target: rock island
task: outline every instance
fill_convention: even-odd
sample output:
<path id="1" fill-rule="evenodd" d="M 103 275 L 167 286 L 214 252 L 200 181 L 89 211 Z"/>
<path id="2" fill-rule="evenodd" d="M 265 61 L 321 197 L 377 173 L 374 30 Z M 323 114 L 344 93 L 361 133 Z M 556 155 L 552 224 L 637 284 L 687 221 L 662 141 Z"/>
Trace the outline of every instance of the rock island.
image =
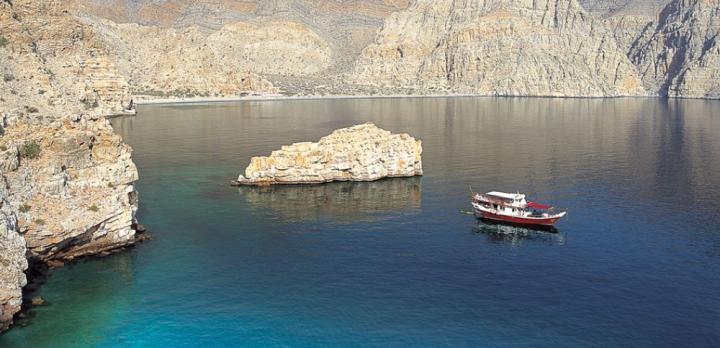
<path id="1" fill-rule="evenodd" d="M 371 123 L 364 124 L 336 130 L 316 143 L 304 142 L 285 146 L 266 157 L 254 157 L 245 171 L 245 175 L 240 175 L 237 181 L 232 182 L 236 185 L 249 185 L 264 186 L 278 184 L 291 184 L 322 183 L 334 181 L 372 181 L 389 177 L 409 177 L 422 175 L 422 142 L 405 133 L 394 134 Z"/>

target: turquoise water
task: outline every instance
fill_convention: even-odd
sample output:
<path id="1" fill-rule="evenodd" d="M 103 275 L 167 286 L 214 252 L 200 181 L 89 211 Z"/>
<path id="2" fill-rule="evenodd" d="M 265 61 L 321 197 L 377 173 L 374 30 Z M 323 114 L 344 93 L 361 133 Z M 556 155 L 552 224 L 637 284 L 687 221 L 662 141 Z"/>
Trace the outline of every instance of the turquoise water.
<path id="1" fill-rule="evenodd" d="M 186 106 L 142 106 L 135 118 L 114 119 L 114 126 L 132 146 L 140 172 L 141 220 L 156 238 L 122 255 L 81 262 L 52 272 L 40 293 L 50 304 L 31 310 L 29 324 L 0 336 L 0 347 L 134 347 L 287 346 L 291 347 L 412 346 L 536 346 L 559 347 L 671 346 L 718 347 L 720 338 L 720 103 L 709 101 L 668 101 L 649 99 L 581 100 L 463 98 L 379 99 L 255 102 Z M 227 184 L 246 166 L 252 155 L 262 155 L 291 142 L 317 139 L 333 129 L 371 120 L 385 129 L 409 132 L 423 140 L 425 177 L 418 178 L 264 189 L 231 187 Z M 560 223 L 558 234 L 485 224 L 467 215 L 470 185 L 477 190 L 521 190 L 536 199 L 569 209 L 569 217 Z"/>

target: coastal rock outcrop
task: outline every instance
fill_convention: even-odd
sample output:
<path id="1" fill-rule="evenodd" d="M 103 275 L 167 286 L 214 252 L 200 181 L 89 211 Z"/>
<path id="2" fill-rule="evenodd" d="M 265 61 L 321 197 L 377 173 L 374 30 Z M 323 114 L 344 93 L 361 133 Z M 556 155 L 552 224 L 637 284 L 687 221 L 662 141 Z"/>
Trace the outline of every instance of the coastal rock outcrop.
<path id="1" fill-rule="evenodd" d="M 583 96 L 590 97 L 644 95 L 645 91 L 635 68 L 616 43 L 611 32 L 581 8 L 576 0 L 549 0 L 541 3 L 517 0 L 439 0 L 433 1 L 415 0 L 408 9 L 391 15 L 374 43 L 365 49 L 355 65 L 352 80 L 358 83 L 385 86 L 410 86 L 420 90 L 507 96 Z"/>
<path id="2" fill-rule="evenodd" d="M 137 170 L 130 157 L 131 151 L 112 130 L 107 119 L 75 118 L 61 118 L 47 125 L 35 125 L 21 122 L 8 127 L 0 140 L 3 174 L 7 188 L 9 205 L 17 210 L 19 231 L 26 241 L 29 257 L 37 261 L 65 260 L 113 249 L 133 243 L 135 236 L 134 224 L 137 207 L 137 196 L 133 184 L 138 178 Z"/>
<path id="3" fill-rule="evenodd" d="M 25 271 L 30 263 L 52 263 L 98 253 L 132 244 L 138 239 L 135 233 L 137 198 L 133 183 L 139 176 L 130 156 L 131 151 L 113 131 L 109 123 L 102 115 L 118 110 L 129 95 L 127 85 L 92 34 L 64 9 L 63 2 L 51 0 L 45 1 L 15 0 L 0 2 L 0 83 L 0 331 L 8 327 L 22 303 L 22 287 L 26 284 Z"/>
<path id="4" fill-rule="evenodd" d="M 236 183 L 243 185 L 260 185 L 314 183 L 321 183 L 333 181 L 371 181 L 389 177 L 406 177 L 422 175 L 422 143 L 408 134 L 395 134 L 379 128 L 371 123 L 367 123 L 337 130 L 315 143 L 307 142 L 284 146 L 267 157 L 253 157 L 244 175 L 240 175 Z"/>
<path id="5" fill-rule="evenodd" d="M 18 312 L 21 308 L 22 302 L 22 287 L 26 285 L 26 278 L 24 272 L 27 268 L 28 264 L 25 256 L 26 249 L 24 240 L 20 235 L 18 230 L 17 219 L 15 212 L 8 204 L 5 198 L 6 190 L 4 186 L 0 190 L 0 198 L 2 206 L 0 209 L 0 332 L 8 328 L 12 321 L 14 314 Z"/>

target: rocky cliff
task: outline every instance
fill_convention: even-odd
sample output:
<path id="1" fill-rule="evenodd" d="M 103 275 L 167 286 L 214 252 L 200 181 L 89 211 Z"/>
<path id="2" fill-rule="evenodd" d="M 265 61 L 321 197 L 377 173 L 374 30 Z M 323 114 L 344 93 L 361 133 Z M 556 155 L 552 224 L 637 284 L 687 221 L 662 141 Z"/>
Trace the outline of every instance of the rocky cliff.
<path id="1" fill-rule="evenodd" d="M 244 185 L 257 185 L 261 186 L 279 184 L 320 183 L 335 181 L 371 181 L 389 177 L 406 177 L 422 175 L 421 142 L 406 134 L 395 134 L 379 128 L 371 123 L 336 130 L 316 143 L 306 142 L 283 146 L 281 150 L 274 151 L 269 157 L 253 157 L 244 175 L 239 176 L 237 183 Z"/>
<path id="2" fill-rule="evenodd" d="M 640 78 L 625 54 L 619 48 L 611 32 L 584 11 L 575 0 L 551 0 L 543 2 L 514 0 L 443 0 L 431 1 L 417 0 L 407 10 L 396 13 L 389 18 L 373 44 L 364 50 L 356 65 L 352 78 L 356 83 L 413 86 L 423 90 L 435 90 L 486 95 L 539 96 L 616 96 L 645 94 Z"/>
<path id="3" fill-rule="evenodd" d="M 667 0 L 579 0 L 580 5 L 588 12 L 600 18 L 606 18 L 611 16 L 622 15 L 645 16 L 654 17 L 671 1 Z"/>
<path id="4" fill-rule="evenodd" d="M 637 67 L 647 88 L 660 96 L 681 97 L 716 98 L 720 97 L 720 18 L 720 0 L 675 0 L 666 6 L 660 14 L 658 20 L 651 25 L 651 30 L 634 41 L 629 50 L 628 54 Z"/>
<path id="5" fill-rule="evenodd" d="M 75 0 L 75 8 L 94 17 L 99 17 L 123 24 L 128 23 L 164 28 L 174 28 L 180 31 L 193 27 L 206 34 L 211 34 L 221 30 L 226 26 L 237 22 L 260 24 L 274 22 L 291 22 L 315 33 L 330 46 L 333 52 L 333 60 L 323 67 L 333 71 L 343 71 L 348 68 L 362 49 L 373 39 L 375 32 L 390 13 L 407 7 L 409 0 L 245 0 L 241 1 L 229 0 L 181 0 L 165 1 L 143 0 Z"/>
<path id="6" fill-rule="evenodd" d="M 33 103 L 41 111 L 50 110 L 64 103 L 74 106 L 81 104 L 83 109 L 89 113 L 108 114 L 121 110 L 129 102 L 130 90 L 126 79 L 120 75 L 114 63 L 109 57 L 107 48 L 98 38 L 95 33 L 67 11 L 64 2 L 47 0 L 40 2 L 22 1 L 0 2 L 0 32 L 7 42 L 5 48 L 6 60 L 2 67 L 5 81 L 10 89 L 4 91 L 3 96 L 10 105 Z M 25 83 L 30 79 L 33 83 Z M 16 104 L 10 102 L 17 99 Z"/>
<path id="7" fill-rule="evenodd" d="M 257 23 L 237 22 L 224 26 L 219 30 L 209 34 L 194 26 L 180 29 L 142 26 L 137 24 L 117 24 L 107 20 L 81 17 L 83 24 L 97 34 L 111 55 L 122 76 L 128 80 L 135 94 L 153 94 L 167 96 L 198 95 L 237 95 L 250 92 L 278 92 L 269 82 L 258 74 L 295 75 L 305 75 L 319 72 L 332 62 L 332 53 L 327 43 L 308 28 L 292 22 L 277 22 Z"/>
<path id="8" fill-rule="evenodd" d="M 26 249 L 24 239 L 20 236 L 17 223 L 16 211 L 10 206 L 6 199 L 6 190 L 3 185 L 0 189 L 0 203 L 3 205 L 0 209 L 0 332 L 8 328 L 13 319 L 14 314 L 18 312 L 21 308 L 22 300 L 22 287 L 26 285 L 26 278 L 23 272 L 27 267 L 27 261 L 25 255 Z"/>
<path id="9" fill-rule="evenodd" d="M 36 260 L 45 261 L 56 259 L 71 260 L 76 257 L 93 254 L 131 244 L 135 239 L 134 218 L 137 207 L 137 199 L 133 184 L 138 178 L 138 173 L 130 157 L 130 150 L 111 129 L 107 120 L 78 116 L 61 118 L 46 125 L 21 122 L 8 125 L 0 142 L 0 149 L 4 149 L 1 164 L 8 193 L 7 198 L 10 206 L 17 210 L 19 231 L 26 241 L 29 257 Z"/>
<path id="10" fill-rule="evenodd" d="M 86 105 L 119 109 L 134 94 L 168 97 L 197 96 L 228 96 L 259 92 L 316 95 L 339 94 L 438 94 L 451 93 L 524 96 L 575 96 L 592 97 L 657 95 L 675 97 L 714 97 L 714 35 L 717 31 L 716 1 L 674 1 L 666 6 L 667 0 L 548 0 L 544 2 L 520 0 L 386 0 L 318 1 L 312 0 L 266 1 L 183 0 L 158 2 L 150 0 L 75 0 L 63 3 L 68 11 L 30 21 L 27 28 L 43 44 L 37 47 L 55 74 L 76 74 L 79 83 L 74 84 Z M 80 54 L 93 47 L 96 55 L 89 57 Z M 72 24 L 59 27 L 55 23 Z"/>
<path id="11" fill-rule="evenodd" d="M 138 199 L 132 183 L 139 177 L 130 157 L 130 150 L 112 130 L 108 122 L 101 115 L 120 109 L 129 96 L 128 84 L 120 75 L 95 36 L 65 10 L 61 1 L 14 0 L 0 2 L 0 57 L 2 78 L 0 82 L 0 239 L 0 329 L 7 328 L 22 302 L 21 288 L 25 283 L 24 271 L 28 265 L 26 257 L 35 262 L 67 260 L 132 244 L 136 240 L 135 217 Z"/>

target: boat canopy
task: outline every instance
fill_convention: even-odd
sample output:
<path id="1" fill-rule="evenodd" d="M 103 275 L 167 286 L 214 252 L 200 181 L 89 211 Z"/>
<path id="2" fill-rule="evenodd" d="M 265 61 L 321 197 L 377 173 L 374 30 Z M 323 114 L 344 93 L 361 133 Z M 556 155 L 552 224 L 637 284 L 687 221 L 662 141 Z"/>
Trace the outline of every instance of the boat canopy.
<path id="1" fill-rule="evenodd" d="M 553 208 L 553 206 L 542 204 L 534 202 L 528 202 L 526 206 L 533 209 L 546 210 Z"/>
<path id="2" fill-rule="evenodd" d="M 520 200 L 525 198 L 525 195 L 517 193 L 505 193 L 503 192 L 494 191 L 486 193 L 486 195 L 491 196 L 498 198 L 510 200 Z"/>

